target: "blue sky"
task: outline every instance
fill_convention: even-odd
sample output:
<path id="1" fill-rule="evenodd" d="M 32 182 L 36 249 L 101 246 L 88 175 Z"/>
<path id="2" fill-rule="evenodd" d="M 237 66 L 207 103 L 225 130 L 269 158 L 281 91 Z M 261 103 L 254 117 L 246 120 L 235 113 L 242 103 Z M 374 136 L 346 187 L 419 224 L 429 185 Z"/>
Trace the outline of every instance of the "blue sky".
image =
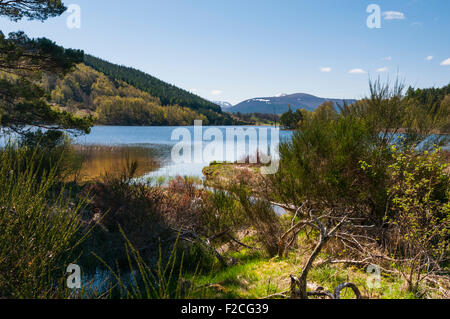
<path id="1" fill-rule="evenodd" d="M 442 86 L 450 82 L 450 30 L 450 0 L 343 0 L 132 0 L 128 1 L 108 0 L 66 0 L 65 4 L 78 4 L 81 9 L 81 29 L 69 29 L 66 24 L 68 13 L 43 23 L 23 21 L 16 23 L 0 18 L 1 30 L 5 33 L 22 30 L 32 37 L 47 37 L 66 47 L 77 48 L 112 62 L 134 67 L 209 99 L 237 103 L 249 98 L 271 96 L 281 93 L 295 93 L 302 92 L 330 98 L 360 98 L 367 94 L 369 77 L 396 78 L 397 74 L 409 84 L 418 87 Z M 381 29 L 368 29 L 366 22 L 370 14 L 365 11 L 369 4 L 379 4 L 382 14 Z"/>

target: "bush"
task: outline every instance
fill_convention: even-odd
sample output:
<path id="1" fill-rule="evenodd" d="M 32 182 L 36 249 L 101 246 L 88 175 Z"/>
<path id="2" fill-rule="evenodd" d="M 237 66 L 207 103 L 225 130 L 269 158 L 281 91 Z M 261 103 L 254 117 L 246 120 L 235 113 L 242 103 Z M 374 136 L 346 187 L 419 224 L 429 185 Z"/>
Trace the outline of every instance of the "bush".
<path id="1" fill-rule="evenodd" d="M 120 228 L 123 231 L 136 248 L 141 251 L 143 258 L 152 259 L 157 257 L 159 239 L 172 235 L 157 207 L 162 197 L 162 192 L 158 189 L 145 184 L 133 183 L 132 178 L 136 169 L 136 164 L 130 162 L 121 174 L 115 175 L 105 175 L 102 182 L 86 185 L 82 195 L 91 197 L 84 223 L 91 225 L 99 221 L 99 225 L 92 233 L 83 246 L 85 253 L 83 260 L 86 267 L 93 271 L 97 266 L 96 260 L 92 258 L 92 251 L 109 264 L 118 263 L 126 266 L 128 262 Z"/>
<path id="2" fill-rule="evenodd" d="M 279 202 L 301 206 L 303 202 L 307 200 L 314 203 L 314 209 L 318 211 L 336 208 L 351 211 L 360 210 L 369 211 L 366 216 L 378 216 L 379 223 L 384 214 L 386 198 L 385 182 L 387 178 L 386 170 L 389 157 L 388 151 L 383 147 L 376 147 L 378 137 L 374 137 L 365 120 L 350 116 L 341 116 L 334 120 L 325 120 L 318 118 L 314 118 L 304 124 L 302 130 L 295 132 L 290 142 L 285 143 L 280 146 L 280 154 L 281 158 L 279 171 L 274 175 L 270 177 L 274 199 Z M 370 175 L 361 166 L 361 162 L 365 162 L 370 169 Z"/>
<path id="3" fill-rule="evenodd" d="M 138 183 L 132 180 L 136 168 L 135 164 L 129 163 L 128 167 L 120 175 L 107 175 L 103 178 L 103 182 L 88 185 L 84 193 L 92 196 L 86 220 L 89 225 L 99 221 L 100 226 L 95 229 L 84 245 L 85 254 L 83 259 L 87 267 L 93 272 L 98 265 L 91 257 L 91 251 L 97 255 L 109 265 L 116 263 L 122 267 L 128 267 L 129 262 L 123 242 L 121 229 L 148 265 L 154 265 L 158 260 L 161 248 L 163 260 L 170 252 L 179 232 L 190 232 L 196 234 L 199 238 L 208 235 L 208 216 L 203 215 L 205 205 L 208 201 L 207 192 L 196 187 L 193 180 L 180 177 L 170 181 L 167 188 L 153 186 L 151 182 L 145 183 Z M 211 264 L 205 261 L 211 260 L 209 251 L 200 249 L 196 242 L 190 243 L 181 240 L 178 248 L 184 251 L 187 266 L 195 269 L 200 260 L 205 267 Z"/>
<path id="4" fill-rule="evenodd" d="M 237 180 L 232 183 L 230 190 L 240 205 L 240 210 L 239 210 L 241 217 L 240 227 L 242 228 L 246 226 L 253 228 L 256 232 L 257 241 L 261 244 L 267 254 L 272 257 L 278 253 L 278 246 L 282 233 L 281 221 L 274 211 L 270 202 L 266 199 L 252 197 L 252 193 L 251 186 L 247 184 L 249 180 L 245 174 L 237 177 Z"/>
<path id="5" fill-rule="evenodd" d="M 280 146 L 280 167 L 278 173 L 269 177 L 272 195 L 275 201 L 296 207 L 307 206 L 317 219 L 341 220 L 344 215 L 348 219 L 340 227 L 340 233 L 336 240 L 338 247 L 331 252 L 333 256 L 345 254 L 344 262 L 365 265 L 369 262 L 378 263 L 388 268 L 400 269 L 408 283 L 409 289 L 417 293 L 420 282 L 428 275 L 448 272 L 449 238 L 449 177 L 438 151 L 426 152 L 430 142 L 439 138 L 429 135 L 433 130 L 439 128 L 436 114 L 420 111 L 420 107 L 427 107 L 404 97 L 402 84 L 397 82 L 392 89 L 378 81 L 370 84 L 371 96 L 352 105 L 344 105 L 336 118 L 324 116 L 314 116 L 306 120 L 290 141 Z M 334 223 L 328 222 L 327 227 L 332 227 Z M 399 146 L 391 148 L 394 143 Z"/>
<path id="6" fill-rule="evenodd" d="M 403 152 L 392 146 L 394 162 L 390 167 L 391 171 L 391 184 L 389 190 L 392 202 L 388 221 L 391 227 L 390 232 L 391 252 L 408 260 L 402 267 L 410 290 L 417 291 L 419 284 L 424 277 L 425 273 L 438 273 L 442 271 L 442 266 L 448 263 L 450 243 L 450 177 L 446 172 L 448 164 L 443 163 L 439 148 L 430 153 L 418 154 L 414 148 Z"/>
<path id="7" fill-rule="evenodd" d="M 54 191 L 57 181 L 57 167 L 41 172 L 37 169 L 42 159 L 37 153 L 30 154 L 29 148 L 15 148 L 8 146 L 0 152 L 0 298 L 51 298 L 67 296 L 65 289 L 65 270 L 69 263 L 74 248 L 81 237 L 80 231 L 80 213 L 83 203 L 75 204 L 66 198 L 64 188 L 58 192 Z"/>

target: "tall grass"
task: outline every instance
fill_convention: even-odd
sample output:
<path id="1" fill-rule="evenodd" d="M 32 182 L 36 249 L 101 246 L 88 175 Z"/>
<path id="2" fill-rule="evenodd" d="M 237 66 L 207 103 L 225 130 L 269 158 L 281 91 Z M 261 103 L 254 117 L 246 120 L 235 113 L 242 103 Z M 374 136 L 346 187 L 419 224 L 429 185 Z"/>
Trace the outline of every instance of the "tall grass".
<path id="1" fill-rule="evenodd" d="M 80 211 L 83 205 L 83 201 L 76 203 L 70 201 L 64 188 L 58 187 L 58 168 L 57 164 L 46 170 L 41 170 L 42 156 L 38 151 L 30 152 L 30 148 L 19 148 L 7 145 L 0 153 L 0 298 L 55 298 L 66 297 L 69 293 L 65 287 L 65 270 L 68 264 L 74 261 L 73 251 L 80 239 Z"/>
<path id="2" fill-rule="evenodd" d="M 133 245 L 127 237 L 121 227 L 120 230 L 125 242 L 125 247 L 129 265 L 128 275 L 124 277 L 119 268 L 115 270 L 100 257 L 94 254 L 107 268 L 114 278 L 116 283 L 110 290 L 110 296 L 128 299 L 187 299 L 192 297 L 194 291 L 194 287 L 193 283 L 196 276 L 196 272 L 192 275 L 190 281 L 183 279 L 183 268 L 184 254 L 178 255 L 178 238 L 175 242 L 169 255 L 165 257 L 161 245 L 159 248 L 159 257 L 157 262 L 154 266 L 146 262 L 139 252 Z"/>

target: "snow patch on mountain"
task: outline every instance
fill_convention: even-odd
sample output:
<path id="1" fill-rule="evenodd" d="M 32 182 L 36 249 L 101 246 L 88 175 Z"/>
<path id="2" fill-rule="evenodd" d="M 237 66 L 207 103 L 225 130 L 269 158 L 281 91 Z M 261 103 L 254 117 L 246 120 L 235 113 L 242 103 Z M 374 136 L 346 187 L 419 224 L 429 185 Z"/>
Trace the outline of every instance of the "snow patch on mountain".
<path id="1" fill-rule="evenodd" d="M 225 109 L 233 107 L 233 105 L 231 103 L 223 101 L 211 101 L 214 103 L 218 105 L 223 109 Z"/>

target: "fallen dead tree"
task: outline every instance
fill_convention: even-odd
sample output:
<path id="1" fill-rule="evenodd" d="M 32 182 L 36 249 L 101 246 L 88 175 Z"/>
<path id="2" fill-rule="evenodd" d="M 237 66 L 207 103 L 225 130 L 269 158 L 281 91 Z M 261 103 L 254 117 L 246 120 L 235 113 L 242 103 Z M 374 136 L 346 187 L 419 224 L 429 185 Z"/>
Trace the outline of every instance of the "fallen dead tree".
<path id="1" fill-rule="evenodd" d="M 350 234 L 342 229 L 345 224 L 345 230 L 351 229 L 353 226 L 361 228 L 370 226 L 353 225 L 353 220 L 348 213 L 338 214 L 335 209 L 328 214 L 323 214 L 320 216 L 315 216 L 313 210 L 307 201 L 303 205 L 295 209 L 295 213 L 291 222 L 291 226 L 281 237 L 278 244 L 278 256 L 281 258 L 285 256 L 296 241 L 300 232 L 307 227 L 317 230 L 319 233 L 319 238 L 315 247 L 305 264 L 299 277 L 291 275 L 291 287 L 289 292 L 289 297 L 293 299 L 307 299 L 310 297 L 327 297 L 333 299 L 340 299 L 340 294 L 343 289 L 349 288 L 353 290 L 357 299 L 361 299 L 362 296 L 357 286 L 352 283 L 342 283 L 332 292 L 321 289 L 313 291 L 307 291 L 308 284 L 307 280 L 310 270 L 314 267 L 314 263 L 318 256 L 325 246 L 331 239 L 346 236 L 352 237 Z M 280 297 L 285 294 L 279 294 L 276 296 Z M 296 221 L 299 216 L 301 221 Z"/>
<path id="2" fill-rule="evenodd" d="M 318 217 L 314 216 L 312 210 L 308 210 L 309 220 L 305 220 L 300 223 L 311 226 L 319 231 L 319 239 L 317 244 L 302 270 L 300 277 L 291 276 L 291 289 L 290 294 L 292 299 L 308 299 L 309 296 L 327 296 L 333 299 L 339 299 L 340 291 L 345 288 L 349 287 L 353 289 L 358 299 L 362 296 L 355 284 L 349 283 L 345 283 L 336 288 L 334 295 L 326 291 L 307 292 L 307 278 L 309 273 L 313 266 L 315 260 L 323 248 L 331 238 L 333 238 L 339 229 L 347 220 L 347 216 L 342 217 L 340 221 L 332 228 L 330 229 L 323 224 Z"/>
<path id="3" fill-rule="evenodd" d="M 231 241 L 245 248 L 255 250 L 260 250 L 260 248 L 250 246 L 243 243 L 234 237 L 230 232 L 230 230 L 226 230 L 222 232 L 209 237 L 205 239 L 199 235 L 192 231 L 184 229 L 178 229 L 171 227 L 172 231 L 178 235 L 166 240 L 170 242 L 173 241 L 180 240 L 192 243 L 196 242 L 203 246 L 208 251 L 224 266 L 228 265 L 227 261 L 214 247 L 211 243 L 212 240 L 224 237 L 228 238 Z"/>

